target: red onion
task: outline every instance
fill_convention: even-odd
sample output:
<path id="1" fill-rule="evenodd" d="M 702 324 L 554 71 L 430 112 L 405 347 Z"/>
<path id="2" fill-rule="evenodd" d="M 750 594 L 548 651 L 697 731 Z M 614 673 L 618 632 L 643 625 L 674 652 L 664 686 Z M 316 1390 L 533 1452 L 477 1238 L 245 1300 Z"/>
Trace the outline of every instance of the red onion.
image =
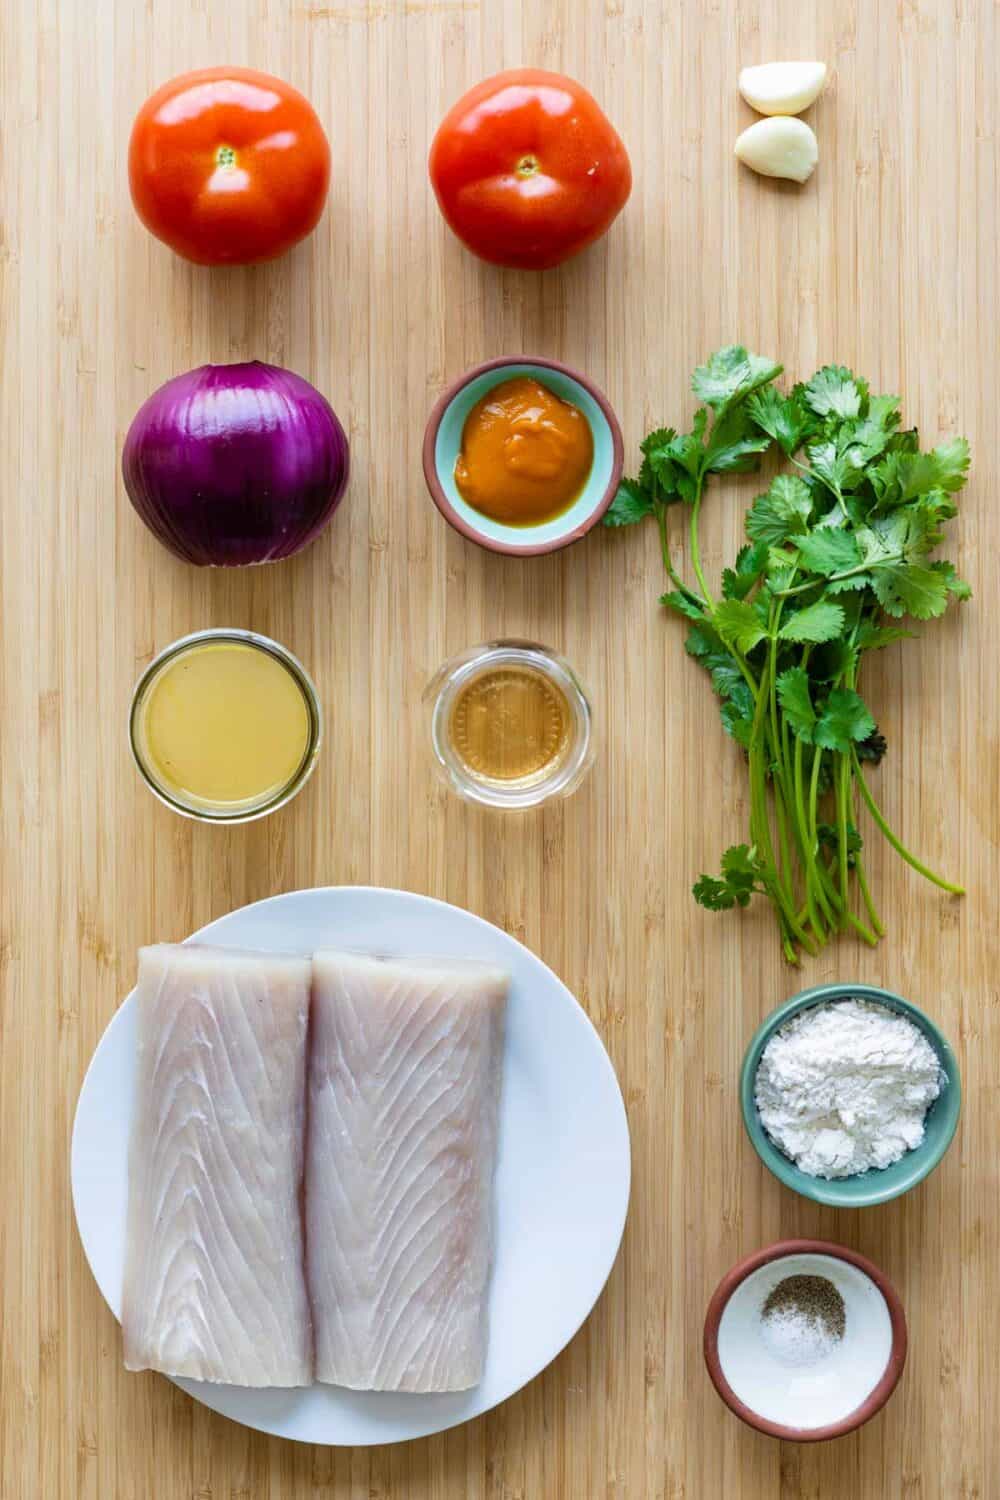
<path id="1" fill-rule="evenodd" d="M 125 485 L 135 510 L 161 542 L 178 557 L 193 564 L 230 566 L 279 560 L 291 556 L 311 541 L 329 520 L 346 486 L 349 465 L 348 444 L 342 427 L 329 403 L 311 384 L 289 370 L 256 362 L 218 366 L 206 365 L 169 380 L 145 402 L 130 425 L 121 460 Z"/>

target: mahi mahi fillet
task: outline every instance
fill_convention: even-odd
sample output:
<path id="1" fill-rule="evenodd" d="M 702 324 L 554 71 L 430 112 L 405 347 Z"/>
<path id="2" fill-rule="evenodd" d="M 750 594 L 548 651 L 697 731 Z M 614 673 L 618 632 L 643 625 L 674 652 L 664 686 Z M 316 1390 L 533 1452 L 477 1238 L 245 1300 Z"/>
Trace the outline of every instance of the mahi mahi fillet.
<path id="1" fill-rule="evenodd" d="M 312 1380 L 312 1336 L 306 1289 L 301 1204 L 310 963 L 307 959 L 162 944 L 141 951 L 138 988 L 138 1061 L 130 1156 L 130 1186 L 122 1319 L 126 1367 L 258 1388 L 305 1386 Z"/>
<path id="2" fill-rule="evenodd" d="M 306 1165 L 307 1271 L 316 1341 L 316 1378 L 355 1389 L 431 1392 L 467 1389 L 481 1380 L 487 1340 L 486 1296 L 492 1258 L 493 1189 L 507 975 L 495 968 L 447 961 L 388 961 L 328 951 L 314 958 L 312 1033 L 309 1069 Z"/>

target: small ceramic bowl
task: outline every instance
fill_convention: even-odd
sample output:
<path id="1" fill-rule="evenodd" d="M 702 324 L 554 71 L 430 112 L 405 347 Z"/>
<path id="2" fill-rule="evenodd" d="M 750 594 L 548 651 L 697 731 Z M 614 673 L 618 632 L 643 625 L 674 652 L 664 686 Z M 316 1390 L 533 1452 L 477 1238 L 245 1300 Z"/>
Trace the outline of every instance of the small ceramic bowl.
<path id="1" fill-rule="evenodd" d="M 784 1240 L 758 1251 L 737 1263 L 721 1281 L 710 1301 L 705 1321 L 703 1350 L 708 1373 L 720 1397 L 739 1418 L 756 1430 L 785 1441 L 814 1442 L 837 1438 L 862 1426 L 885 1405 L 900 1379 L 907 1355 L 907 1328 L 901 1300 L 883 1272 L 865 1257 L 840 1245 L 814 1240 Z M 844 1348 L 840 1369 L 798 1366 L 797 1389 L 779 1383 L 768 1388 L 768 1373 L 794 1382 L 797 1368 L 769 1366 L 765 1352 L 748 1339 L 741 1352 L 743 1319 L 754 1317 L 766 1284 L 776 1282 L 780 1274 L 822 1274 L 838 1283 L 847 1307 L 847 1331 L 857 1342 Z M 761 1397 L 761 1407 L 792 1411 L 795 1399 L 815 1418 L 823 1416 L 821 1402 L 840 1405 L 841 1415 L 820 1425 L 794 1426 L 750 1406 L 751 1392 Z M 738 1396 L 724 1370 L 724 1363 L 747 1399 Z M 852 1406 L 851 1383 L 857 1385 L 857 1404 Z M 731 1320 L 722 1321 L 732 1302 Z"/>
<path id="2" fill-rule="evenodd" d="M 558 550 L 582 538 L 603 516 L 613 500 L 622 475 L 623 444 L 620 426 L 604 394 L 585 377 L 557 361 L 530 357 L 504 357 L 474 367 L 444 393 L 434 406 L 426 427 L 423 449 L 424 474 L 431 496 L 446 520 L 462 535 L 491 551 L 518 556 L 534 556 Z M 473 406 L 494 386 L 518 376 L 532 376 L 559 397 L 579 407 L 588 421 L 594 441 L 594 461 L 582 493 L 566 511 L 551 520 L 532 526 L 512 526 L 495 521 L 471 508 L 460 495 L 453 478 L 465 422 Z"/>
<path id="3" fill-rule="evenodd" d="M 743 1122 L 755 1150 L 769 1170 L 789 1188 L 818 1203 L 849 1208 L 869 1207 L 899 1197 L 925 1178 L 939 1164 L 955 1134 L 961 1107 L 961 1086 L 958 1064 L 953 1049 L 936 1025 L 914 1004 L 887 990 L 872 985 L 840 983 L 805 990 L 777 1008 L 756 1031 L 745 1054 L 740 1077 L 740 1093 Z M 817 1178 L 802 1172 L 769 1137 L 761 1123 L 755 1101 L 755 1081 L 760 1058 L 772 1034 L 800 1012 L 818 1005 L 853 998 L 864 999 L 901 1013 L 922 1030 L 938 1054 L 945 1079 L 943 1088 L 926 1115 L 924 1140 L 892 1166 L 841 1179 Z"/>
<path id="4" fill-rule="evenodd" d="M 434 768 L 444 783 L 464 800 L 485 807 L 515 811 L 537 807 L 572 794 L 579 787 L 594 760 L 593 711 L 585 689 L 568 661 L 550 648 L 526 640 L 503 640 L 472 647 L 449 660 L 438 670 L 422 697 L 427 708 Z M 455 707 L 464 691 L 479 678 L 504 670 L 526 671 L 548 683 L 565 705 L 567 712 L 564 746 L 559 754 L 536 770 L 505 781 L 473 769 L 464 758 L 453 729 Z"/>

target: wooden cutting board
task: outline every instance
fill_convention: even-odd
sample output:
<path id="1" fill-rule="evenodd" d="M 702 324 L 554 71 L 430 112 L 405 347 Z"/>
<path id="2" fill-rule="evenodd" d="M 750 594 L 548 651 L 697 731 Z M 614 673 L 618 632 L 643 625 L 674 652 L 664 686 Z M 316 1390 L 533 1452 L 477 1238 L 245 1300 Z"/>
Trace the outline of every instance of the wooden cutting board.
<path id="1" fill-rule="evenodd" d="M 0 1482 L 5 1500 L 465 1500 L 827 1500 L 985 1500 L 1000 1493 L 998 1373 L 1000 987 L 997 942 L 1000 812 L 998 339 L 998 9 L 990 0 L 459 0 L 101 0 L 7 0 L 0 23 L 0 462 L 2 477 L 2 969 L 0 1135 L 5 1206 L 0 1225 Z M 231 907 L 293 887 L 357 881 L 409 887 L 470 907 L 528 942 L 578 993 L 610 1049 L 628 1102 L 635 1156 L 633 1208 L 622 1254 L 596 1313 L 554 1366 L 504 1407 L 459 1431 L 383 1451 L 310 1450 L 247 1432 L 200 1407 L 161 1378 L 123 1372 L 118 1329 L 91 1280 L 72 1226 L 67 1155 L 76 1092 L 99 1034 L 133 980 L 137 944 L 182 935 Z M 598 534 L 563 556 L 521 563 L 478 552 L 447 529 L 425 495 L 419 460 L 425 416 L 439 390 L 475 360 L 525 350 L 563 358 L 593 375 L 620 414 L 630 455 L 649 425 L 687 419 L 689 372 L 710 350 L 735 338 L 781 359 L 796 378 L 833 359 L 897 393 L 927 437 L 964 431 L 975 453 L 956 549 L 975 600 L 885 655 L 867 688 L 891 748 L 877 783 L 891 822 L 931 861 L 968 882 L 964 903 L 941 898 L 874 842 L 870 866 L 890 935 L 874 954 L 846 942 L 796 973 L 782 963 L 768 913 L 710 917 L 692 904 L 690 883 L 745 826 L 745 772 L 673 619 L 662 617 L 656 536 Z M 958 1047 L 967 1093 L 961 1133 L 939 1172 L 904 1201 L 858 1214 L 813 1208 L 767 1177 L 742 1134 L 735 1087 L 742 1049 L 759 1018 L 803 984 L 850 977 L 887 983 L 927 1007 Z M 117 473 L 123 435 L 137 406 L 167 376 L 201 362 L 255 357 L 293 366 L 327 393 L 349 429 L 354 469 L 348 497 L 321 541 L 290 563 L 231 575 L 193 570 L 170 558 L 133 517 Z M 141 229 L 129 204 L 124 163 L 131 117 L 153 87 L 177 71 L 227 60 L 280 72 L 310 95 L 331 134 L 335 174 L 329 208 L 313 239 L 270 267 L 209 273 L 176 260 Z M 719 1403 L 701 1367 L 701 1317 L 715 1281 L 741 1253 L 793 1232 L 837 1239 L 874 1257 L 902 1292 L 911 1326 L 910 1364 L 889 1409 L 860 1434 L 817 1448 L 783 1446 L 745 1430 Z M 605 243 L 560 271 L 534 278 L 479 265 L 446 233 L 425 179 L 427 144 L 446 106 L 482 75 L 523 62 L 569 71 L 592 88 L 624 135 L 636 170 L 633 200 Z M 150 654 L 181 633 L 210 624 L 249 626 L 279 637 L 312 668 L 328 714 L 327 748 L 307 794 L 269 822 L 228 831 L 192 826 L 159 807 L 134 776 L 123 733 L 131 685 Z M 508 633 L 559 646 L 590 683 L 599 717 L 599 762 L 574 801 L 532 817 L 495 817 L 451 802 L 429 774 L 420 691 L 440 661 L 459 647 Z M 756 179 L 731 158 L 735 135 L 751 118 L 735 92 L 740 64 L 796 55 L 828 59 L 834 84 L 813 112 L 821 166 L 804 190 Z M 734 547 L 752 479 L 714 492 L 706 521 L 707 566 L 716 571 Z"/>

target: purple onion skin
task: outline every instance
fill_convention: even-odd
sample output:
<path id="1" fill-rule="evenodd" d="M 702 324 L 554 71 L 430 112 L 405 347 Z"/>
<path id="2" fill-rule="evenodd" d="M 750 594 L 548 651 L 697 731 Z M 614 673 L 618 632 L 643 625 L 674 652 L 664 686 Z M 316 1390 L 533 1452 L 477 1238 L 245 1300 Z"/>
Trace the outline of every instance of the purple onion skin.
<path id="1" fill-rule="evenodd" d="M 124 484 L 135 510 L 161 543 L 182 560 L 200 566 L 234 566 L 282 560 L 304 548 L 328 523 L 348 481 L 349 457 L 347 437 L 330 404 L 309 382 L 288 370 L 256 361 L 221 366 L 205 365 L 169 380 L 148 398 L 134 418 L 125 441 L 122 462 Z"/>

